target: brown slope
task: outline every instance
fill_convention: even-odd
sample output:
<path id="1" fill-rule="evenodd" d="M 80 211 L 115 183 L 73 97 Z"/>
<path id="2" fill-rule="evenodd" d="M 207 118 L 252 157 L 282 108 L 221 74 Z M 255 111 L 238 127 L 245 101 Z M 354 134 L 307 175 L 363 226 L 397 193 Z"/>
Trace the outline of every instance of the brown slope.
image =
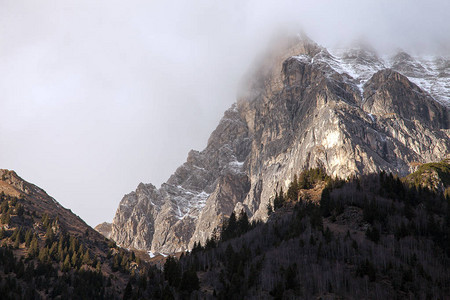
<path id="1" fill-rule="evenodd" d="M 21 297 L 22 291 L 26 291 L 26 299 L 36 298 L 89 299 L 95 298 L 106 299 L 121 299 L 124 294 L 126 286 L 131 286 L 132 290 L 137 290 L 137 285 L 150 276 L 159 278 L 138 291 L 143 298 L 152 298 L 154 293 L 158 293 L 163 283 L 158 270 L 150 268 L 142 259 L 149 258 L 143 253 L 134 253 L 116 246 L 114 242 L 110 241 L 89 226 L 80 218 L 62 206 L 42 189 L 20 178 L 14 171 L 0 169 L 0 281 L 1 299 L 16 299 Z M 13 283 L 1 281 L 6 276 L 13 279 Z M 28 276 L 23 274 L 26 267 Z M 35 286 L 33 282 L 40 283 Z"/>
<path id="2" fill-rule="evenodd" d="M 104 241 L 104 237 L 84 222 L 81 218 L 77 216 L 69 209 L 67 209 L 62 206 L 42 189 L 33 184 L 27 182 L 17 175 L 16 172 L 10 170 L 0 169 L 0 193 L 3 192 L 7 195 L 23 199 L 23 203 L 25 210 L 34 212 L 40 215 L 47 214 L 50 218 L 54 219 L 58 218 L 61 226 L 70 234 L 80 237 L 86 235 L 97 241 Z"/>

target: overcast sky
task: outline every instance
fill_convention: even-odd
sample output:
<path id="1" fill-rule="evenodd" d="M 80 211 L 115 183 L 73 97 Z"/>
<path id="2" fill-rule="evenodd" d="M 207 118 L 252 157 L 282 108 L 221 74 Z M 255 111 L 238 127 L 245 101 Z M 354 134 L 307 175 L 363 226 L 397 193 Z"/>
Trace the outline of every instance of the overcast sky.
<path id="1" fill-rule="evenodd" d="M 44 189 L 65 207 L 70 208 L 92 226 L 104 221 L 111 221 L 123 195 L 135 189 L 139 182 L 152 183 L 158 186 L 184 161 L 190 149 L 202 150 L 223 113 L 234 101 L 239 81 L 251 63 L 273 35 L 283 29 L 303 31 L 322 46 L 335 46 L 363 37 L 382 49 L 397 47 L 411 50 L 448 52 L 450 41 L 450 1 L 397 1 L 393 0 L 305 1 L 186 0 L 168 1 L 64 0 L 44 1 L 0 0 L 0 168 L 14 169 L 22 177 Z"/>

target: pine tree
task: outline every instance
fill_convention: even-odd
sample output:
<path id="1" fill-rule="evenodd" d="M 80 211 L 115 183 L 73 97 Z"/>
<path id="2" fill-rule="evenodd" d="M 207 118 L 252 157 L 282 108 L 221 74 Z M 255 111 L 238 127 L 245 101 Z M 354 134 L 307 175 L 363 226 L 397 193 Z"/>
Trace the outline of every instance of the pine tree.
<path id="1" fill-rule="evenodd" d="M 120 264 L 120 259 L 119 254 L 115 254 L 113 260 L 112 271 L 115 272 L 119 270 Z"/>
<path id="2" fill-rule="evenodd" d="M 78 261 L 77 252 L 73 252 L 72 258 L 71 259 L 71 263 L 73 267 L 77 267 L 78 263 Z"/>
<path id="3" fill-rule="evenodd" d="M 96 267 L 96 271 L 100 273 L 101 271 L 101 265 L 100 261 L 97 261 Z"/>
<path id="4" fill-rule="evenodd" d="M 69 254 L 67 254 L 63 264 L 62 266 L 62 270 L 65 272 L 69 271 L 71 266 L 70 263 L 70 259 Z"/>
<path id="5" fill-rule="evenodd" d="M 175 258 L 171 256 L 169 256 L 166 261 L 164 265 L 164 276 L 167 281 L 168 279 L 169 285 L 174 286 L 178 286 L 180 281 L 181 273 L 180 265 L 179 264 Z"/>
<path id="6" fill-rule="evenodd" d="M 53 242 L 55 237 L 54 234 L 53 230 L 51 226 L 48 226 L 47 229 L 46 234 L 46 238 L 45 242 L 47 246 L 50 246 Z"/>
<path id="7" fill-rule="evenodd" d="M 250 226 L 249 220 L 247 215 L 245 211 L 243 210 L 242 210 L 239 216 L 239 218 L 237 222 L 237 225 L 239 234 L 242 234 L 248 231 Z"/>
<path id="8" fill-rule="evenodd" d="M 267 215 L 269 216 L 273 213 L 273 209 L 271 204 L 270 201 L 267 205 Z"/>
<path id="9" fill-rule="evenodd" d="M 47 263 L 49 260 L 49 252 L 47 247 L 45 247 L 40 249 L 38 259 L 43 263 Z"/>
<path id="10" fill-rule="evenodd" d="M 226 222 L 222 232 L 222 239 L 225 240 L 232 238 L 235 236 L 236 236 L 237 230 L 238 229 L 236 216 L 234 211 L 233 211 L 230 216 L 230 217 L 227 222 Z"/>
<path id="11" fill-rule="evenodd" d="M 19 227 L 17 227 L 14 231 L 11 237 L 12 242 L 13 241 L 20 240 L 20 236 L 21 228 Z"/>
<path id="12" fill-rule="evenodd" d="M 3 224 L 10 225 L 11 221 L 9 210 L 8 211 L 3 213 L 1 219 L 1 221 Z"/>
<path id="13" fill-rule="evenodd" d="M 82 262 L 83 264 L 87 264 L 87 265 L 91 264 L 91 261 L 89 253 L 89 249 L 86 249 L 86 250 L 83 256 Z"/>
<path id="14" fill-rule="evenodd" d="M 58 241 L 58 250 L 57 254 L 59 261 L 63 261 L 65 257 L 65 253 L 64 252 L 62 238 Z"/>
<path id="15" fill-rule="evenodd" d="M 285 201 L 283 189 L 281 186 L 280 193 L 278 193 L 280 194 L 276 193 L 276 196 L 274 200 L 274 210 L 276 210 L 280 208 L 284 205 Z"/>
<path id="16" fill-rule="evenodd" d="M 49 251 L 49 256 L 54 259 L 58 259 L 57 250 L 57 246 L 59 245 L 55 242 L 54 241 Z"/>
<path id="17" fill-rule="evenodd" d="M 31 228 L 29 229 L 28 229 L 25 235 L 25 243 L 26 247 L 29 247 L 32 239 L 33 235 Z"/>
<path id="18" fill-rule="evenodd" d="M 301 189 L 309 189 L 310 187 L 310 185 L 307 176 L 307 171 L 303 171 L 300 175 L 300 177 L 298 183 L 298 187 Z"/>
<path id="19" fill-rule="evenodd" d="M 29 249 L 28 254 L 30 257 L 34 257 L 38 255 L 39 251 L 38 246 L 38 241 L 36 236 L 33 236 L 33 238 L 30 244 L 30 248 Z"/>
<path id="20" fill-rule="evenodd" d="M 50 221 L 49 218 L 48 214 L 44 213 L 41 219 L 41 221 L 45 228 L 47 228 L 49 224 Z"/>
<path id="21" fill-rule="evenodd" d="M 287 198 L 292 201 L 297 201 L 298 197 L 298 189 L 299 191 L 298 185 L 298 181 L 297 176 L 295 173 L 293 181 L 290 184 L 287 193 Z"/>

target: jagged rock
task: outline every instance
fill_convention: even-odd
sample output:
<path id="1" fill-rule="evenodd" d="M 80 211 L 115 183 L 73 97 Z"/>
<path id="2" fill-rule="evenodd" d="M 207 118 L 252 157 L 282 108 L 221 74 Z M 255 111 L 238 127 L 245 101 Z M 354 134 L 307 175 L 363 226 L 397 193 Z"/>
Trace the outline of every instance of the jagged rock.
<path id="1" fill-rule="evenodd" d="M 94 229 L 105 237 L 109 239 L 111 235 L 112 228 L 112 224 L 107 222 L 103 222 L 103 223 L 97 225 Z"/>
<path id="2" fill-rule="evenodd" d="M 249 75 L 236 104 L 226 111 L 216 130 L 212 134 L 204 151 L 190 151 L 186 162 L 158 189 L 151 185 L 140 184 L 136 191 L 125 196 L 120 204 L 113 222 L 111 237 L 123 246 L 165 253 L 190 249 L 196 241 L 204 242 L 232 211 L 245 210 L 252 219 L 267 219 L 267 205 L 281 186 L 286 190 L 289 183 L 286 179 L 305 168 L 323 166 L 330 175 L 344 177 L 383 170 L 404 175 L 412 170 L 411 163 L 420 162 L 439 161 L 450 152 L 449 106 L 438 103 L 449 98 L 448 89 L 440 94 L 435 91 L 425 91 L 395 70 L 385 68 L 391 65 L 401 71 L 404 63 L 399 55 L 394 62 L 385 62 L 369 49 L 346 50 L 338 56 L 307 39 L 291 40 L 279 44 L 261 60 L 259 66 Z M 445 63 L 439 63 L 442 68 L 441 74 L 446 74 Z M 431 80 L 428 73 L 426 80 Z"/>
<path id="3" fill-rule="evenodd" d="M 129 247 L 148 250 L 153 252 L 168 253 L 186 250 L 196 230 L 197 221 L 211 194 L 216 191 L 218 183 L 223 181 L 223 178 L 241 176 L 244 168 L 244 162 L 249 153 L 251 140 L 248 136 L 247 124 L 241 118 L 236 105 L 226 111 L 220 123 L 209 139 L 206 149 L 201 152 L 190 150 L 186 163 L 179 167 L 169 180 L 158 189 L 151 185 L 140 184 L 137 190 L 125 196 L 121 202 L 113 222 L 112 231 L 112 238 L 120 244 Z"/>
<path id="4" fill-rule="evenodd" d="M 427 189 L 432 190 L 443 193 L 450 192 L 450 158 L 447 158 L 442 161 L 438 163 L 431 163 L 419 165 L 416 171 L 412 173 L 405 177 L 405 181 L 410 184 L 416 186 L 420 186 Z"/>
<path id="5" fill-rule="evenodd" d="M 420 77 L 426 72 L 424 67 L 410 55 L 404 52 L 398 52 L 392 59 L 392 68 L 405 75 L 405 76 Z"/>

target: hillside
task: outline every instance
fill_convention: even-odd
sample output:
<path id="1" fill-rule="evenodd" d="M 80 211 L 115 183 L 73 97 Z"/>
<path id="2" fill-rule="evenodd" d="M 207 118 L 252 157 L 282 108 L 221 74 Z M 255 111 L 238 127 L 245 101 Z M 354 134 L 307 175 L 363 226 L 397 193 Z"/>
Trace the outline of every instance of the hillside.
<path id="1" fill-rule="evenodd" d="M 450 199 L 441 193 L 411 186 L 392 174 L 381 173 L 341 180 L 334 180 L 313 169 L 301 173 L 286 192 L 277 191 L 271 204 L 276 210 L 270 214 L 267 223 L 249 223 L 245 212 L 237 216 L 233 213 L 231 217 L 224 225 L 221 234 L 201 246 L 196 244 L 192 252 L 168 264 L 173 269 L 194 270 L 200 279 L 199 297 L 215 299 L 368 299 L 447 299 L 450 295 Z M 318 200 L 304 197 L 319 186 L 323 191 Z M 172 285 L 176 289 L 180 284 L 175 273 Z"/>
<path id="2" fill-rule="evenodd" d="M 107 239 L 87 225 L 84 221 L 62 206 L 38 187 L 23 180 L 14 171 L 0 170 L 0 299 L 129 299 L 132 295 L 148 298 L 163 297 L 165 284 L 162 272 L 142 261 L 139 254 L 117 247 L 115 243 Z"/>

